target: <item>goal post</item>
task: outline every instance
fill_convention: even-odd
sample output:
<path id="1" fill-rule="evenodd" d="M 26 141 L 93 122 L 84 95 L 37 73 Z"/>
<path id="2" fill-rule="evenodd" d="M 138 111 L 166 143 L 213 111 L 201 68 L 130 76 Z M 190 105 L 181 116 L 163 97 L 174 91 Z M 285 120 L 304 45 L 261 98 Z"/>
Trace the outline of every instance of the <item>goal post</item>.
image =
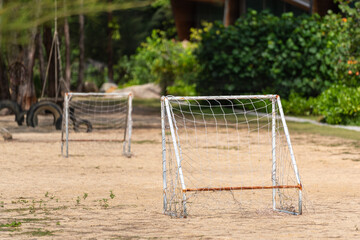
<path id="1" fill-rule="evenodd" d="M 88 153 L 93 154 L 92 150 L 105 151 L 109 148 L 115 151 L 119 150 L 119 146 L 122 142 L 122 154 L 131 158 L 132 111 L 132 93 L 83 93 L 69 92 L 64 95 L 62 131 L 61 138 L 62 143 L 61 148 L 62 155 L 69 158 L 69 152 L 70 144 L 75 145 L 71 148 L 78 153 L 84 154 Z"/>
<path id="2" fill-rule="evenodd" d="M 227 211 L 263 211 L 270 209 L 291 214 L 298 215 L 302 213 L 302 186 L 279 95 L 245 95 L 243 96 L 209 96 L 187 97 L 164 96 L 161 99 L 163 189 L 163 203 L 164 213 L 176 217 L 185 217 L 189 214 L 217 213 Z"/>

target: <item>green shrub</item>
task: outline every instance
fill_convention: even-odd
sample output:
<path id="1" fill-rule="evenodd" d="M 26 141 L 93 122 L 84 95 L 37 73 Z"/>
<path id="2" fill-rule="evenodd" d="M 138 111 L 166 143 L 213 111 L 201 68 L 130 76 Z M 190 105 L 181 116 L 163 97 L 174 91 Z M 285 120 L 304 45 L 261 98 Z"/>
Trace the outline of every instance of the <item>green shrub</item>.
<path id="1" fill-rule="evenodd" d="M 133 79 L 132 74 L 133 61 L 129 57 L 125 55 L 126 56 L 122 56 L 114 67 L 114 78 L 117 82 L 119 85 L 119 87 L 125 87 L 125 85 L 137 85 L 135 84 L 128 83 Z"/>
<path id="2" fill-rule="evenodd" d="M 219 23 L 214 23 L 212 27 L 202 32 L 196 54 L 201 65 L 201 71 L 197 80 L 197 90 L 202 94 L 234 94 L 268 92 L 279 94 L 286 99 L 292 91 L 296 92 L 305 97 L 316 96 L 326 89 L 333 83 L 337 81 L 335 66 L 339 58 L 335 49 L 338 45 L 340 37 L 335 33 L 336 29 L 330 24 L 332 19 L 341 20 L 340 16 L 334 15 L 330 18 L 324 20 L 317 15 L 296 17 L 291 13 L 283 14 L 280 18 L 266 12 L 259 13 L 250 10 L 246 17 L 238 19 L 234 26 L 225 27 Z"/>
<path id="3" fill-rule="evenodd" d="M 360 85 L 360 54 L 359 56 L 360 48 L 360 2 L 356 0 L 336 0 L 336 2 L 339 2 L 339 7 L 344 17 L 340 20 L 335 21 L 333 20 L 329 23 L 337 30 L 337 34 L 341 39 L 338 44 L 336 49 L 340 55 L 340 58 L 338 62 L 336 67 L 337 71 L 337 76 L 340 82 L 349 86 L 355 87 Z"/>
<path id="4" fill-rule="evenodd" d="M 318 97 L 317 102 L 316 110 L 319 114 L 323 115 L 326 122 L 330 124 L 356 125 L 360 125 L 360 87 L 349 87 L 340 84 L 336 84 L 325 91 Z"/>
<path id="5" fill-rule="evenodd" d="M 166 39 L 165 33 L 158 30 L 154 30 L 151 36 L 147 38 L 145 42 L 138 48 L 137 53 L 133 58 L 133 66 L 131 72 L 133 79 L 129 82 L 138 84 L 142 84 L 150 82 L 155 82 L 160 84 L 162 90 L 162 94 L 166 94 L 168 92 L 174 94 L 182 93 L 182 95 L 195 95 L 194 79 L 197 77 L 198 65 L 195 56 L 193 55 L 193 51 L 196 46 L 195 44 L 188 42 L 184 43 Z"/>
<path id="6" fill-rule="evenodd" d="M 289 95 L 288 99 L 283 99 L 281 100 L 285 114 L 289 115 L 304 116 L 316 115 L 315 113 L 316 103 L 316 98 L 310 97 L 308 98 L 302 97 L 298 94 L 294 92 L 293 92 Z"/>

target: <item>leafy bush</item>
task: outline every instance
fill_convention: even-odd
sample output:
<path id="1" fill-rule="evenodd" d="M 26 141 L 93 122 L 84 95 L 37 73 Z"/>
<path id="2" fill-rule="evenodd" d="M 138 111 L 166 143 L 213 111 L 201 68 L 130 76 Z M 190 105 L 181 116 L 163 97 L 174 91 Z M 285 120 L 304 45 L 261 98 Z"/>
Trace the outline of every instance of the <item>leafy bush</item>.
<path id="1" fill-rule="evenodd" d="M 356 0 L 336 0 L 339 4 L 339 8 L 340 8 L 344 17 L 340 20 L 334 21 L 333 19 L 330 23 L 337 31 L 338 36 L 341 38 L 336 49 L 340 55 L 340 58 L 337 64 L 336 69 L 337 67 L 338 78 L 340 82 L 349 86 L 355 87 L 360 85 L 360 54 L 359 56 L 360 48 L 360 2 Z"/>
<path id="2" fill-rule="evenodd" d="M 336 84 L 325 91 L 318 97 L 317 102 L 316 110 L 319 114 L 323 115 L 326 122 L 330 124 L 356 125 L 360 125 L 360 87 L 349 87 L 340 84 Z"/>
<path id="3" fill-rule="evenodd" d="M 329 87 L 332 83 L 337 81 L 335 66 L 339 58 L 334 50 L 337 46 L 340 38 L 335 32 L 336 28 L 332 28 L 331 22 L 332 18 L 342 19 L 336 15 L 323 21 L 318 15 L 295 17 L 290 13 L 283 14 L 280 18 L 266 12 L 259 13 L 251 10 L 246 17 L 238 19 L 234 26 L 224 27 L 221 23 L 216 23 L 201 34 L 201 39 L 196 54 L 201 65 L 201 72 L 197 81 L 197 90 L 202 94 L 231 94 L 248 93 L 271 92 L 279 94 L 283 97 L 287 98 L 292 90 L 303 96 L 316 96 Z"/>
<path id="4" fill-rule="evenodd" d="M 283 99 L 281 100 L 285 114 L 291 115 L 304 116 L 316 115 L 316 109 L 317 103 L 316 98 L 310 97 L 308 98 L 302 97 L 298 94 L 294 92 L 293 92 L 289 95 L 288 99 Z"/>
<path id="5" fill-rule="evenodd" d="M 133 78 L 130 83 L 142 84 L 150 82 L 155 82 L 160 84 L 163 94 L 169 93 L 179 95 L 195 95 L 195 87 L 193 82 L 197 75 L 198 69 L 198 65 L 195 56 L 193 55 L 193 51 L 196 46 L 195 44 L 188 42 L 177 42 L 173 40 L 166 39 L 165 33 L 158 30 L 154 30 L 151 36 L 147 38 L 145 42 L 138 48 L 137 53 L 133 58 L 133 67 L 131 71 Z"/>
<path id="6" fill-rule="evenodd" d="M 133 63 L 132 59 L 125 55 L 126 56 L 122 56 L 114 67 L 114 79 L 117 79 L 118 81 L 119 87 L 125 87 L 133 85 L 137 85 L 135 84 L 137 83 L 133 84 L 131 82 L 133 78 L 132 73 Z"/>

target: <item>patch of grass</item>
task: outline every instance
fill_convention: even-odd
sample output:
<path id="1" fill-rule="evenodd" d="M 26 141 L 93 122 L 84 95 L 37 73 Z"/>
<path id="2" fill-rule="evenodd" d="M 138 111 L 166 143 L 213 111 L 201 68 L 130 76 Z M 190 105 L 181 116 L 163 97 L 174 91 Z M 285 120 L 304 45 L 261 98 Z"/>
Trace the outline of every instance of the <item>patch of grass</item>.
<path id="1" fill-rule="evenodd" d="M 295 117 L 306 119 L 315 121 L 319 122 L 324 118 L 321 116 L 297 116 Z M 289 116 L 291 115 L 286 115 Z"/>
<path id="2" fill-rule="evenodd" d="M 22 223 L 21 222 L 17 222 L 16 220 L 10 223 L 2 224 L 0 224 L 0 228 L 8 227 L 12 227 L 12 228 L 16 227 L 20 227 Z"/>
<path id="3" fill-rule="evenodd" d="M 29 207 L 18 208 L 6 209 L 3 211 L 8 212 L 22 212 L 29 211 L 29 213 L 34 213 L 35 211 L 42 210 L 42 208 L 37 208 L 33 206 L 29 206 Z"/>
<path id="4" fill-rule="evenodd" d="M 11 232 L 18 231 L 20 226 L 22 225 L 22 223 L 15 220 L 16 221 L 14 221 L 10 223 L 0 224 L 0 232 Z"/>
<path id="5" fill-rule="evenodd" d="M 105 198 L 101 200 L 99 200 L 100 206 L 104 208 L 108 208 L 109 206 L 108 201 L 109 200 Z"/>
<path id="6" fill-rule="evenodd" d="M 145 107 L 154 109 L 159 110 L 161 108 L 161 104 L 160 99 L 133 99 L 133 106 L 138 107 Z"/>
<path id="7" fill-rule="evenodd" d="M 37 230 L 21 233 L 24 235 L 28 235 L 40 237 L 45 236 L 51 236 L 55 235 L 53 233 L 55 232 L 51 231 L 38 229 Z"/>
<path id="8" fill-rule="evenodd" d="M 113 199 L 115 198 L 115 193 L 114 195 L 112 190 L 110 190 L 110 198 Z"/>
<path id="9" fill-rule="evenodd" d="M 63 205 L 65 206 L 61 206 L 51 209 L 54 210 L 63 210 L 68 209 L 68 206 L 67 206 Z"/>
<path id="10" fill-rule="evenodd" d="M 291 132 L 317 134 L 323 136 L 328 136 L 335 137 L 352 140 L 360 141 L 360 136 L 359 132 L 349 130 L 345 129 L 337 128 L 326 126 L 322 126 L 309 123 L 302 123 L 292 122 L 288 121 L 287 123 L 291 136 Z"/>
<path id="11" fill-rule="evenodd" d="M 30 210 L 27 208 L 14 208 L 10 209 L 5 209 L 4 212 L 20 212 Z"/>
<path id="12" fill-rule="evenodd" d="M 132 141 L 133 145 L 134 143 L 137 144 L 157 144 L 158 142 L 154 140 L 141 140 L 137 141 Z"/>

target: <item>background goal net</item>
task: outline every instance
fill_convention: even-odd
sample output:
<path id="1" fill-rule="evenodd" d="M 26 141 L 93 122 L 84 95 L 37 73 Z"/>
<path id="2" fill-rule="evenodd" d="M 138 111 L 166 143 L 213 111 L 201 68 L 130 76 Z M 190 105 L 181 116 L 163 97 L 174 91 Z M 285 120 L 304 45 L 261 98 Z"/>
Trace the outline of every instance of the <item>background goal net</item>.
<path id="1" fill-rule="evenodd" d="M 70 148 L 72 155 L 87 154 L 95 155 L 100 154 L 109 154 L 107 150 L 111 149 L 113 154 L 119 154 L 119 150 L 125 155 L 131 157 L 131 142 L 132 120 L 131 116 L 132 110 L 132 93 L 66 93 L 64 100 L 64 104 L 62 128 L 62 152 L 63 156 L 68 157 Z"/>
<path id="2" fill-rule="evenodd" d="M 235 96 L 181 97 L 167 96 L 162 98 L 161 121 L 162 119 L 163 167 L 164 213 L 176 217 L 185 217 L 189 214 L 193 215 L 202 214 L 216 214 L 230 212 L 242 213 L 275 210 L 297 215 L 302 213 L 302 187 L 279 95 L 256 95 L 254 96 Z"/>

